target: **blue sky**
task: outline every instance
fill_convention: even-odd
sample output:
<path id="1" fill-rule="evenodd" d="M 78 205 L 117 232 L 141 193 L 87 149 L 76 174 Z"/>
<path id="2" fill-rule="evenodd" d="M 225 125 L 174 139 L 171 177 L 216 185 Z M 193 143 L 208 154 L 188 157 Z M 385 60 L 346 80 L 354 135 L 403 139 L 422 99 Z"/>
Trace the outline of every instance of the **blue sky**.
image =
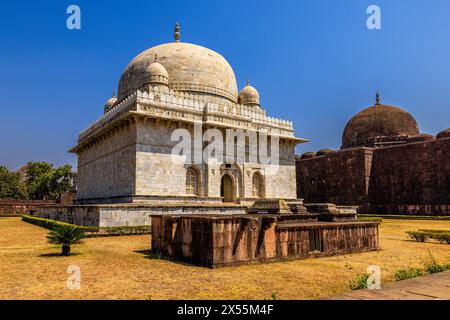
<path id="1" fill-rule="evenodd" d="M 0 141 L 0 164 L 16 169 L 28 161 L 48 161 L 59 165 L 65 163 L 76 164 L 76 157 L 66 151 L 75 144 L 79 132 L 101 115 L 104 103 L 116 89 L 119 77 L 130 60 L 140 52 L 158 44 L 172 41 L 174 22 L 180 21 L 182 28 L 182 41 L 202 45 L 221 53 L 234 69 L 240 89 L 248 76 L 260 93 L 263 106 L 271 116 L 293 120 L 297 136 L 312 140 L 298 148 L 298 153 L 325 148 L 340 148 L 342 129 L 353 114 L 373 103 L 375 91 L 380 89 L 383 103 L 405 107 L 417 120 L 422 132 L 435 134 L 450 125 L 450 2 L 446 0 L 366 0 L 217 1 L 105 1 L 56 1 L 3 2 L 0 11 L 0 92 L 1 96 Z M 66 27 L 66 9 L 72 3 L 81 7 L 82 30 L 70 32 Z M 366 9 L 371 4 L 379 5 L 382 11 L 382 30 L 369 30 L 366 26 Z"/>

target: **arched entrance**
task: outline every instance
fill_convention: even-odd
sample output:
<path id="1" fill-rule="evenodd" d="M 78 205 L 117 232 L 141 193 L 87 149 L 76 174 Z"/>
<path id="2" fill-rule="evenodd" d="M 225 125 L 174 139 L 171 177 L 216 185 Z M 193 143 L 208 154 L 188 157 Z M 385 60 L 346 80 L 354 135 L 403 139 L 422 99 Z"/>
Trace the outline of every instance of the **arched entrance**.
<path id="1" fill-rule="evenodd" d="M 221 197 L 223 198 L 223 202 L 234 202 L 234 186 L 232 178 L 227 174 L 222 175 L 221 184 Z"/>

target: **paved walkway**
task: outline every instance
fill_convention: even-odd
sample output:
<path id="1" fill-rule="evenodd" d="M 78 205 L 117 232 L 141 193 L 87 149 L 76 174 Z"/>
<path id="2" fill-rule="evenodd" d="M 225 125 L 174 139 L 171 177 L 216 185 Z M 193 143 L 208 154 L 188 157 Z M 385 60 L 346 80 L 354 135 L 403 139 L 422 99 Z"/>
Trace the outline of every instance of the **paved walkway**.
<path id="1" fill-rule="evenodd" d="M 373 290 L 363 289 L 341 294 L 333 297 L 327 298 L 329 300 L 430 300 L 439 299 L 450 300 L 450 271 L 440 273 L 396 282 L 384 284 L 380 290 Z"/>

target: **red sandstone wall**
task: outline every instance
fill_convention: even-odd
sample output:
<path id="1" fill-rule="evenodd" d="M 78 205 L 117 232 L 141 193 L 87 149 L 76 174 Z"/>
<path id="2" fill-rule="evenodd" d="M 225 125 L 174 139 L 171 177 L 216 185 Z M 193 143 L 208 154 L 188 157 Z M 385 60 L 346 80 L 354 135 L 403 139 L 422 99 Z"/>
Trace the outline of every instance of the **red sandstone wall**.
<path id="1" fill-rule="evenodd" d="M 312 222 L 283 223 L 260 216 L 249 218 L 245 216 L 200 217 L 186 216 L 152 216 L 152 249 L 174 258 L 188 261 L 198 265 L 212 267 L 263 261 L 294 259 L 373 250 L 379 249 L 378 234 L 378 224 L 371 222 L 316 223 Z M 322 247 L 322 251 L 310 252 L 310 237 L 309 233 L 311 229 L 319 230 Z"/>
<path id="2" fill-rule="evenodd" d="M 56 201 L 50 200 L 0 200 L 0 213 L 9 214 L 27 214 L 31 210 L 36 210 L 38 206 L 43 205 L 48 205 L 57 203 Z"/>
<path id="3" fill-rule="evenodd" d="M 365 203 L 367 202 L 368 183 L 370 172 L 373 151 L 369 148 L 357 148 L 335 152 L 331 154 L 310 159 L 300 160 L 296 161 L 297 173 L 297 194 L 299 198 L 304 198 L 307 203 L 327 202 L 347 205 Z"/>
<path id="4" fill-rule="evenodd" d="M 390 213 L 437 214 L 450 214 L 450 138 L 428 141 L 378 149 L 374 152 L 369 195 L 369 200 L 377 212 Z"/>
<path id="5" fill-rule="evenodd" d="M 299 198 L 304 198 L 306 202 L 329 202 L 339 204 L 356 204 L 363 205 L 370 203 L 370 213 L 432 215 L 450 215 L 450 138 L 427 141 L 374 149 L 363 148 L 343 150 L 324 156 L 297 161 L 297 192 Z"/>

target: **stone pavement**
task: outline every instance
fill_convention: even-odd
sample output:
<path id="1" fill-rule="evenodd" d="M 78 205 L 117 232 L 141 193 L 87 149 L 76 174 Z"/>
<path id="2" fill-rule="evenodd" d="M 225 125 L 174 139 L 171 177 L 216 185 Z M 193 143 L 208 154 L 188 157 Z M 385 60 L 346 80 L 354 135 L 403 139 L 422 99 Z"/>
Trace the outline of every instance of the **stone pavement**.
<path id="1" fill-rule="evenodd" d="M 443 300 L 450 300 L 450 271 L 440 273 L 396 282 L 384 284 L 380 290 L 375 290 L 363 289 L 341 294 L 333 297 L 325 298 L 328 300 L 432 300 L 436 299 Z"/>

